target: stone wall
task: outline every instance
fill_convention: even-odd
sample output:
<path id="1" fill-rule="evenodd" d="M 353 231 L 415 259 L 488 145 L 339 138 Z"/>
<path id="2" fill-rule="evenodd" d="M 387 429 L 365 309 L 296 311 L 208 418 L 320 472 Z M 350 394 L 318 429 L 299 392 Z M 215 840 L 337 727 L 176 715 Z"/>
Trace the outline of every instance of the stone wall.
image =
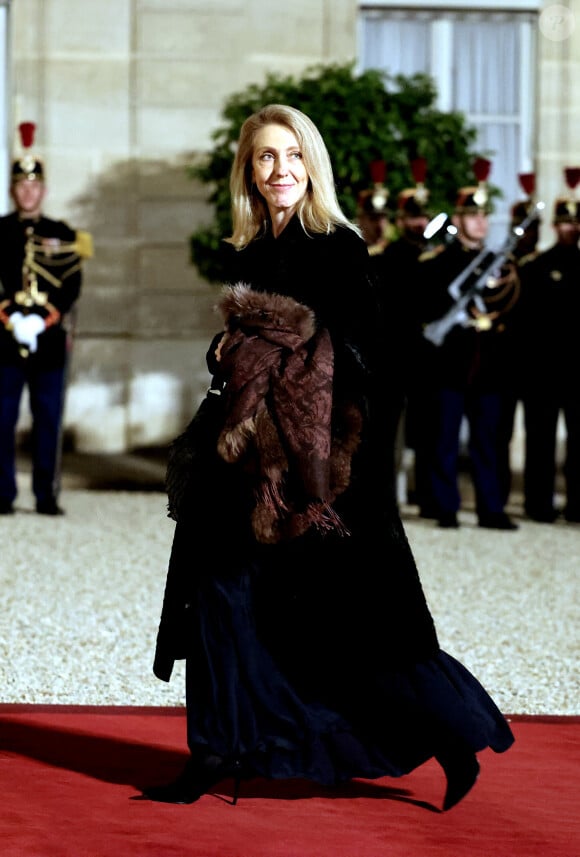
<path id="1" fill-rule="evenodd" d="M 352 0 L 299 0 L 292 5 L 269 3 L 266 15 L 262 0 L 102 0 L 80 3 L 76 0 L 14 0 L 11 7 L 11 82 L 14 125 L 25 119 L 37 122 L 37 152 L 45 159 L 48 190 L 45 211 L 93 234 L 95 257 L 86 263 L 83 292 L 78 307 L 65 416 L 65 434 L 78 451 L 119 451 L 165 443 L 183 428 L 206 387 L 205 350 L 218 322 L 213 310 L 217 290 L 200 279 L 189 258 L 189 235 L 211 215 L 205 200 L 207 188 L 197 186 L 187 175 L 187 167 L 211 146 L 211 132 L 218 126 L 225 97 L 251 83 L 263 83 L 269 71 L 294 74 L 321 62 L 350 62 L 356 54 L 356 7 Z M 29 417 L 25 406 L 20 427 L 26 433 Z"/>
<path id="2" fill-rule="evenodd" d="M 268 72 L 297 74 L 316 63 L 347 62 L 357 57 L 357 0 L 300 0 L 288 5 L 254 0 L 13 0 L 10 13 L 11 103 L 15 123 L 28 119 L 38 123 L 37 148 L 46 163 L 48 187 L 46 213 L 94 234 L 95 256 L 86 263 L 83 293 L 78 308 L 65 416 L 66 435 L 78 451 L 120 451 L 166 443 L 185 425 L 207 385 L 205 350 L 218 321 L 213 313 L 216 291 L 200 278 L 189 260 L 189 234 L 211 217 L 203 189 L 187 178 L 187 167 L 208 150 L 226 97 L 252 83 L 263 83 Z M 567 20 L 546 19 L 539 35 L 539 108 L 537 165 L 540 197 L 551 200 L 563 191 L 562 166 L 579 160 L 580 120 L 580 0 L 569 0 Z M 24 407 L 20 426 L 27 428 L 28 413 Z M 544 225 L 545 240 L 550 240 L 549 225 Z"/>
<path id="3" fill-rule="evenodd" d="M 567 2 L 544 2 L 539 21 L 538 34 L 538 50 L 537 89 L 538 93 L 537 114 L 538 118 L 536 140 L 536 167 L 538 175 L 538 197 L 546 201 L 551 208 L 555 199 L 569 193 L 563 178 L 563 168 L 567 166 L 580 166 L 580 0 L 567 0 Z M 553 242 L 554 236 L 550 221 L 552 210 L 547 210 L 544 220 L 541 238 L 543 247 Z"/>

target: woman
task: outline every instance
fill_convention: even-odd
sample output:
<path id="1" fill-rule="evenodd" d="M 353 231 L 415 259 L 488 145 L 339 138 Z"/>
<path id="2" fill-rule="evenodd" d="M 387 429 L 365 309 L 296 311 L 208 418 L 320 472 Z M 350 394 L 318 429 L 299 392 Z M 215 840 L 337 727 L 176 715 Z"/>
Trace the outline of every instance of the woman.
<path id="1" fill-rule="evenodd" d="M 269 105 L 250 117 L 242 128 L 231 176 L 233 232 L 226 249 L 230 273 L 220 304 L 226 327 L 208 351 L 216 416 L 207 418 L 213 402 L 207 401 L 179 443 L 168 469 L 169 510 L 177 522 L 156 649 L 155 675 L 169 681 L 174 660 L 186 657 L 187 736 L 191 757 L 176 781 L 144 790 L 151 800 L 191 804 L 225 777 L 308 778 L 329 786 L 353 777 L 402 776 L 435 755 L 448 778 L 443 807 L 449 810 L 470 790 L 480 770 L 475 753 L 488 746 L 501 753 L 514 741 L 508 725 L 484 689 L 463 666 L 441 650 L 397 508 L 390 476 L 390 452 L 381 445 L 384 417 L 380 406 L 389 382 L 379 351 L 377 311 L 364 240 L 338 207 L 328 151 L 310 118 L 287 105 Z M 213 421 L 216 425 L 203 453 L 197 446 Z"/>

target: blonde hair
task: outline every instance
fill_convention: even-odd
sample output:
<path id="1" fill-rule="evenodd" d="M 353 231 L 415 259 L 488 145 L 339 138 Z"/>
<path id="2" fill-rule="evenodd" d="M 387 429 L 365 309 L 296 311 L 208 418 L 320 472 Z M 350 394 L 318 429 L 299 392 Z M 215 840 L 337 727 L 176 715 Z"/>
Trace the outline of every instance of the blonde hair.
<path id="1" fill-rule="evenodd" d="M 233 230 L 231 237 L 224 239 L 240 250 L 251 242 L 262 229 L 268 218 L 268 209 L 265 201 L 252 181 L 252 160 L 256 133 L 263 127 L 273 124 L 284 126 L 294 134 L 298 142 L 309 179 L 307 192 L 298 205 L 297 214 L 304 229 L 312 233 L 330 233 L 339 225 L 345 226 L 360 234 L 358 227 L 348 219 L 341 209 L 337 198 L 330 158 L 321 134 L 308 116 L 295 108 L 280 104 L 269 104 L 250 116 L 242 125 L 230 178 L 230 187 Z"/>

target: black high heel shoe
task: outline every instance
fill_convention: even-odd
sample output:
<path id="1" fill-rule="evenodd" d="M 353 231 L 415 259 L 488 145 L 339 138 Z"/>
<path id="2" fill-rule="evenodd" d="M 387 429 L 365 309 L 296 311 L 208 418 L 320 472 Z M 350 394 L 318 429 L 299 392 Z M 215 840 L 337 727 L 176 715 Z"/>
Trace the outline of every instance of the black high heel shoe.
<path id="1" fill-rule="evenodd" d="M 463 799 L 475 784 L 479 774 L 480 766 L 474 753 L 466 753 L 441 757 L 436 757 L 443 769 L 447 779 L 447 788 L 443 803 L 443 811 L 448 811 Z"/>
<path id="2" fill-rule="evenodd" d="M 184 769 L 175 780 L 167 784 L 148 787 L 143 790 L 143 795 L 150 800 L 160 802 L 179 804 L 190 804 L 196 801 L 211 790 L 211 788 L 226 778 L 233 777 L 234 783 L 232 806 L 237 804 L 242 774 L 242 766 L 239 760 L 227 762 L 218 757 L 208 757 L 202 762 L 189 759 Z"/>

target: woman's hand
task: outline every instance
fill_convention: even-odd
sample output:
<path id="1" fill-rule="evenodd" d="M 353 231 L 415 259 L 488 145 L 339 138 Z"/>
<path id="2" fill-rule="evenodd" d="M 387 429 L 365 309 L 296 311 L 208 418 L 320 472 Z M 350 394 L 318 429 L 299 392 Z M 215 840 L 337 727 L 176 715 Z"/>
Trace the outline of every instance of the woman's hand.
<path id="1" fill-rule="evenodd" d="M 215 348 L 214 353 L 216 361 L 220 363 L 221 357 L 221 353 L 226 341 L 227 341 L 228 335 L 227 331 L 224 331 Z"/>

